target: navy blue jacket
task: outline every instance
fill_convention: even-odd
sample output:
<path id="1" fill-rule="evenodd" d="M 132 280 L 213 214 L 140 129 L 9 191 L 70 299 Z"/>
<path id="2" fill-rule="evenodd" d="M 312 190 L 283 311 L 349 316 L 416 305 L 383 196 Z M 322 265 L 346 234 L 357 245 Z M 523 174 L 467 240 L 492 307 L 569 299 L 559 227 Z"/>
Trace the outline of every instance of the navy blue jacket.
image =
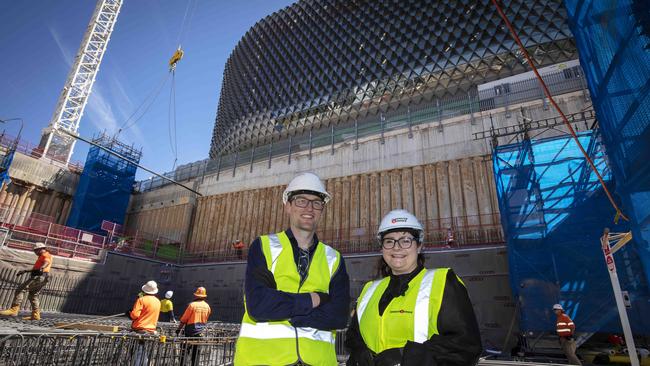
<path id="1" fill-rule="evenodd" d="M 348 318 L 350 301 L 349 288 L 349 280 L 342 255 L 338 269 L 331 278 L 329 290 L 329 300 L 322 303 L 317 307 L 313 309 L 310 293 L 297 294 L 280 291 L 269 286 L 267 282 L 259 278 L 261 273 L 273 277 L 268 268 L 261 247 L 261 240 L 257 237 L 249 247 L 245 284 L 246 305 L 249 316 L 257 322 L 275 321 L 288 319 L 293 326 L 300 327 L 309 327 L 324 330 L 342 329 L 346 327 Z M 289 238 L 293 248 L 294 259 L 298 264 L 298 243 L 289 228 L 285 232 Z M 310 248 L 310 259 L 313 257 L 319 239 L 314 235 L 314 244 Z"/>

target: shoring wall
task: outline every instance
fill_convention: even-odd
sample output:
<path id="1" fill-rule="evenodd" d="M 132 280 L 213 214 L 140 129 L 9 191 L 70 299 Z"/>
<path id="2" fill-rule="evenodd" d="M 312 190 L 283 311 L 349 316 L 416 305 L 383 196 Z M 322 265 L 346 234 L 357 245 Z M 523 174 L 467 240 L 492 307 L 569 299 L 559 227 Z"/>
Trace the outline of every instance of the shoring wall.
<path id="1" fill-rule="evenodd" d="M 276 157 L 269 161 L 255 162 L 184 182 L 202 192 L 206 196 L 197 198 L 182 188 L 167 186 L 147 192 L 132 195 L 126 225 L 128 233 L 145 232 L 158 236 L 184 240 L 188 250 L 196 252 L 217 251 L 232 254 L 231 242 L 238 239 L 249 241 L 259 234 L 284 228 L 287 224 L 281 210 L 281 192 L 293 175 L 305 171 L 314 171 L 326 180 L 328 189 L 334 194 L 334 199 L 328 208 L 320 228 L 323 238 L 338 243 L 344 239 L 367 236 L 386 211 L 401 206 L 413 210 L 422 220 L 444 228 L 452 221 L 469 225 L 498 223 L 498 212 L 491 163 L 485 161 L 492 150 L 488 140 L 474 141 L 471 134 L 491 128 L 516 125 L 522 114 L 534 120 L 555 117 L 545 100 L 534 100 L 491 110 L 413 126 L 410 137 L 408 128 L 386 132 L 384 136 L 376 135 L 360 139 L 357 144 L 353 138 L 334 145 L 297 153 L 289 156 Z M 560 95 L 557 99 L 566 114 L 575 113 L 589 108 L 589 101 L 583 91 Z M 365 245 L 359 240 L 351 240 L 344 245 Z M 430 234 L 429 239 L 438 240 L 441 232 Z M 190 224 L 184 228 L 188 215 Z"/>
<path id="2" fill-rule="evenodd" d="M 122 313 L 133 305 L 141 286 L 148 280 L 158 281 L 161 294 L 168 290 L 174 290 L 173 300 L 177 317 L 192 298 L 192 292 L 199 286 L 207 287 L 208 301 L 213 310 L 210 321 L 240 322 L 243 314 L 243 289 L 245 270 L 245 263 L 227 263 L 179 267 L 108 252 L 105 263 L 92 263 L 55 257 L 51 280 L 41 294 L 41 303 L 44 311 L 106 315 Z M 515 309 L 508 280 L 507 251 L 502 247 L 444 251 L 425 254 L 427 267 L 451 267 L 464 280 L 474 307 L 485 347 L 501 349 L 510 329 L 516 332 Z M 17 271 L 30 267 L 36 257 L 31 252 L 0 248 L 0 307 L 8 306 L 19 279 L 15 275 Z M 365 282 L 375 279 L 376 264 L 379 256 L 375 254 L 363 256 L 346 256 L 345 260 L 350 279 L 352 301 L 356 300 Z M 30 305 L 25 301 L 21 309 L 28 310 Z"/>
<path id="3" fill-rule="evenodd" d="M 370 242 L 382 216 L 393 208 L 401 207 L 415 213 L 420 220 L 427 223 L 429 231 L 446 229 L 447 225 L 454 226 L 498 225 L 496 194 L 492 177 L 491 163 L 488 156 L 477 157 L 330 179 L 326 180 L 327 190 L 335 197 L 325 210 L 319 229 L 321 239 L 337 247 L 354 239 L 358 239 L 360 245 Z M 196 218 L 187 250 L 191 251 L 227 249 L 233 241 L 239 239 L 249 242 L 262 233 L 276 232 L 288 227 L 287 217 L 284 213 L 281 197 L 285 185 L 220 194 L 199 198 L 197 204 Z M 444 219 L 457 218 L 456 222 Z"/>

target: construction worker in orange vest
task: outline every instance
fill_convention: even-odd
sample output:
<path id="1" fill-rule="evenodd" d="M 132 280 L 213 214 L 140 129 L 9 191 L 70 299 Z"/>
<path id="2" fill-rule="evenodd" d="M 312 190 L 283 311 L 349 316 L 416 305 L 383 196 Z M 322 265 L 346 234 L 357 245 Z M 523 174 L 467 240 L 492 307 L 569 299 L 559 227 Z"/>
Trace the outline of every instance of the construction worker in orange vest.
<path id="1" fill-rule="evenodd" d="M 178 336 L 183 328 L 185 328 L 184 332 L 186 337 L 203 337 L 211 311 L 210 307 L 205 300 L 207 297 L 207 290 L 203 287 L 198 287 L 194 293 L 194 299 L 188 306 L 180 319 L 180 323 L 175 333 Z M 198 349 L 197 345 L 190 345 L 187 350 L 192 353 L 192 365 L 196 364 L 198 353 Z M 181 365 L 183 364 L 185 355 L 184 353 L 181 357 Z"/>
<path id="2" fill-rule="evenodd" d="M 565 313 L 561 304 L 553 304 L 553 310 L 557 317 L 556 320 L 556 331 L 559 338 L 561 347 L 570 363 L 574 365 L 582 365 L 576 354 L 576 343 L 574 337 L 575 325 L 571 318 Z"/>
<path id="3" fill-rule="evenodd" d="M 127 311 L 126 315 L 132 320 L 131 330 L 140 333 L 155 333 L 160 312 L 160 300 L 155 296 L 158 292 L 157 282 L 153 281 L 149 281 L 141 287 L 143 296 L 138 298 L 130 311 Z"/>
<path id="4" fill-rule="evenodd" d="M 28 292 L 28 298 L 31 304 L 32 312 L 31 316 L 24 317 L 23 320 L 40 320 L 40 307 L 38 295 L 43 288 L 47 284 L 52 263 L 52 255 L 48 252 L 44 243 L 39 242 L 34 245 L 33 251 L 38 257 L 31 270 L 27 270 L 19 271 L 15 276 L 20 276 L 26 273 L 30 273 L 30 278 L 25 281 L 17 288 L 10 308 L 0 312 L 0 315 L 7 316 L 17 316 L 20 309 L 20 304 L 22 303 L 25 292 Z"/>

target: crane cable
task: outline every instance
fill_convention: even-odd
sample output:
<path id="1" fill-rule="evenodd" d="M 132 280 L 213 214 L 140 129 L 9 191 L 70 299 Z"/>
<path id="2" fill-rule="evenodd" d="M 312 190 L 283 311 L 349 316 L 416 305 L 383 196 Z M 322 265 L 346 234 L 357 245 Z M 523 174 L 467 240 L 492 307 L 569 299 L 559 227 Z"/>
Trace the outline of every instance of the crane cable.
<path id="1" fill-rule="evenodd" d="M 174 156 L 174 161 L 172 169 L 173 171 L 176 167 L 176 165 L 178 158 L 177 141 L 176 118 L 176 106 L 175 83 L 175 69 L 171 69 L 170 72 L 172 76 L 170 95 L 169 105 L 168 112 L 168 131 L 170 146 L 171 151 Z"/>
<path id="2" fill-rule="evenodd" d="M 177 64 L 184 56 L 184 52 L 181 46 L 185 32 L 191 23 L 196 5 L 196 1 L 189 0 L 187 4 L 178 37 L 178 48 L 169 60 L 169 72 L 171 75 L 171 85 L 168 112 L 168 132 L 170 147 L 170 149 L 174 157 L 174 161 L 172 170 L 175 170 L 178 159 L 177 128 L 176 98 L 175 77 L 175 72 Z M 188 21 L 188 14 L 190 15 Z"/>
<path id="3" fill-rule="evenodd" d="M 164 86 L 169 78 L 169 72 L 161 80 L 158 86 L 150 92 L 150 93 L 125 121 L 117 131 L 117 135 L 126 130 L 134 126 L 147 113 L 158 97 Z M 147 104 L 138 117 L 132 121 L 131 120 L 140 110 L 146 104 Z"/>
<path id="4" fill-rule="evenodd" d="M 534 63 L 510 22 L 500 6 L 496 0 L 491 0 L 501 18 L 503 19 L 511 34 L 532 69 L 543 89 L 546 96 L 555 109 L 557 110 L 568 129 L 571 135 L 593 171 L 596 175 L 606 194 L 611 204 L 616 211 L 616 215 L 614 220 L 617 224 L 619 218 L 623 218 L 626 222 L 630 220 L 622 211 L 615 201 L 611 193 L 608 189 L 600 173 L 580 142 L 575 132 L 568 119 L 554 99 L 546 84 L 540 75 Z"/>

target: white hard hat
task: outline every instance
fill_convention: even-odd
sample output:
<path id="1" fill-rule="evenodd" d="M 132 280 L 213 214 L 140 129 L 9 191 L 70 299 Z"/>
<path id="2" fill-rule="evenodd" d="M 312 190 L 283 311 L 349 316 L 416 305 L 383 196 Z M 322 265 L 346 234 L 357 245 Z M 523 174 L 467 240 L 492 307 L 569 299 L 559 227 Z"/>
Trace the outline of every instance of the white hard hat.
<path id="1" fill-rule="evenodd" d="M 34 246 L 33 250 L 44 249 L 46 248 L 46 245 L 42 242 L 38 242 L 34 244 Z"/>
<path id="2" fill-rule="evenodd" d="M 562 310 L 562 311 L 564 310 L 561 304 L 554 304 L 552 308 L 554 309 L 552 310 Z"/>
<path id="3" fill-rule="evenodd" d="M 325 203 L 329 202 L 331 199 L 331 195 L 326 190 L 324 185 L 319 177 L 313 173 L 302 173 L 293 178 L 283 193 L 283 203 L 286 204 L 289 200 L 291 193 L 296 192 L 305 191 L 302 193 L 312 193 L 321 197 Z"/>
<path id="4" fill-rule="evenodd" d="M 171 291 L 167 291 L 165 294 L 165 298 L 167 299 L 171 299 L 173 295 L 173 291 L 169 290 Z"/>
<path id="5" fill-rule="evenodd" d="M 400 229 L 414 230 L 418 232 L 417 241 L 421 244 L 424 240 L 424 231 L 423 227 L 415 216 L 406 210 L 401 209 L 397 209 L 391 211 L 383 217 L 377 232 L 377 239 L 381 240 L 383 234 L 389 231 Z"/>
<path id="6" fill-rule="evenodd" d="M 149 281 L 142 286 L 142 291 L 147 294 L 153 295 L 158 293 L 158 287 L 156 282 L 152 280 L 153 281 Z"/>

